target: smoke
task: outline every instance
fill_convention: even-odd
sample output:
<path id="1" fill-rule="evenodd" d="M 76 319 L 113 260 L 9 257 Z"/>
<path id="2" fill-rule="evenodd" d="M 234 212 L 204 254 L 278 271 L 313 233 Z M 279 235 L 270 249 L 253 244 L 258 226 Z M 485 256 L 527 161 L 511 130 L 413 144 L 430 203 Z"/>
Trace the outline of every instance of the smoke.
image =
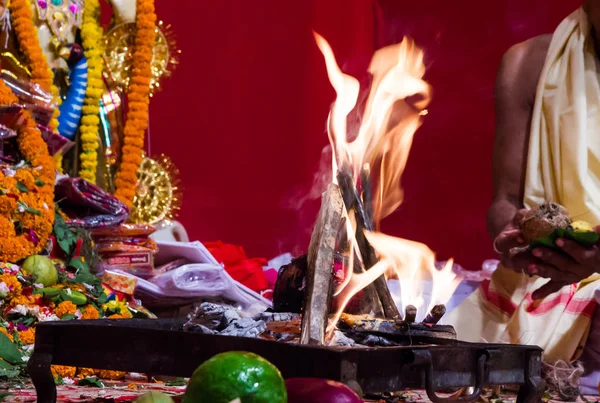
<path id="1" fill-rule="evenodd" d="M 296 191 L 292 196 L 285 199 L 283 203 L 283 208 L 294 211 L 301 212 L 307 203 L 317 200 L 320 200 L 322 194 L 326 189 L 332 180 L 332 150 L 330 145 L 326 145 L 321 152 L 321 155 L 318 170 L 314 173 L 312 183 L 308 192 L 305 187 Z"/>

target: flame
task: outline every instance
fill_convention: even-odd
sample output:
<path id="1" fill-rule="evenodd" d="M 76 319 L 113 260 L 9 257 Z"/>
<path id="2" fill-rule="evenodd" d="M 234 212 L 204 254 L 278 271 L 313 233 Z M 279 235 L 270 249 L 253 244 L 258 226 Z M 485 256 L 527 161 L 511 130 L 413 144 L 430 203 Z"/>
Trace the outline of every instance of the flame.
<path id="1" fill-rule="evenodd" d="M 460 283 L 461 279 L 453 270 L 453 259 L 448 260 L 442 269 L 438 270 L 435 264 L 435 254 L 426 245 L 416 242 L 394 237 L 380 233 L 372 232 L 367 232 L 366 237 L 382 259 L 378 264 L 383 264 L 387 269 L 391 269 L 396 273 L 401 284 L 401 303 L 404 308 L 410 304 L 416 306 L 421 320 L 435 305 L 447 303 Z M 427 306 L 423 294 L 423 289 L 415 285 L 420 284 L 424 281 L 430 281 L 432 285 L 431 297 Z"/>
<path id="2" fill-rule="evenodd" d="M 358 130 L 352 130 L 356 135 L 353 139 L 349 139 L 348 116 L 357 106 L 360 85 L 357 79 L 342 72 L 337 63 L 331 47 L 323 37 L 314 32 L 315 40 L 324 57 L 329 79 L 337 95 L 328 117 L 328 134 L 333 153 L 332 163 L 333 183 L 338 183 L 337 176 L 338 171 L 350 172 L 357 189 L 375 185 L 372 200 L 372 215 L 364 227 L 368 230 L 378 228 L 380 221 L 398 208 L 402 202 L 403 196 L 400 180 L 405 168 L 415 132 L 420 126 L 430 100 L 431 88 L 423 79 L 425 72 L 422 50 L 408 37 L 399 43 L 376 51 L 367 70 L 372 76 L 372 82 Z M 381 275 L 391 270 L 397 273 L 399 278 L 413 282 L 429 278 L 434 281 L 433 293 L 430 304 L 447 302 L 458 284 L 450 263 L 439 272 L 435 266 L 435 255 L 428 247 L 422 244 L 385 235 L 375 231 L 365 231 L 366 237 L 380 257 L 380 262 L 362 273 L 353 273 L 353 259 L 358 259 L 360 265 L 364 267 L 356 240 L 357 219 L 353 211 L 346 211 L 346 230 L 351 253 L 344 283 L 339 286 L 335 293 L 343 302 L 332 325 L 334 326 L 350 298 Z M 402 304 L 424 305 L 422 290 L 408 286 L 402 293 Z M 365 172 L 369 172 L 369 182 L 360 183 L 354 178 L 360 178 Z"/>

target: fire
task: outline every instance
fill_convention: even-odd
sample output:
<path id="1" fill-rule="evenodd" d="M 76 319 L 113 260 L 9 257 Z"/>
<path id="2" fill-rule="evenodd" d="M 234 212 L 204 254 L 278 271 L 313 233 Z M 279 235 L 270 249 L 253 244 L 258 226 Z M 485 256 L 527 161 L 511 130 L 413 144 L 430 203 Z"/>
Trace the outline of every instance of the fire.
<path id="1" fill-rule="evenodd" d="M 442 271 L 435 268 L 435 255 L 428 247 L 422 244 L 385 235 L 377 231 L 380 221 L 398 208 L 402 202 L 403 196 L 400 180 L 406 165 L 414 134 L 419 127 L 430 100 L 431 88 L 423 79 L 425 68 L 422 51 L 408 38 L 397 44 L 386 47 L 375 52 L 368 70 L 372 77 L 372 83 L 359 128 L 349 128 L 347 124 L 348 115 L 356 108 L 361 85 L 357 79 L 342 72 L 337 63 L 331 47 L 323 37 L 315 33 L 315 40 L 325 59 L 329 79 L 337 95 L 328 117 L 328 133 L 333 153 L 333 183 L 341 185 L 337 174 L 344 171 L 351 180 L 351 187 L 357 192 L 362 192 L 363 205 L 358 208 L 362 216 L 353 210 L 345 212 L 347 237 L 351 247 L 350 260 L 358 259 L 364 269 L 355 234 L 357 229 L 363 230 L 368 241 L 376 251 L 380 260 L 372 267 L 362 273 L 353 274 L 352 262 L 347 269 L 347 277 L 335 292 L 343 302 L 333 323 L 334 325 L 351 297 L 383 274 L 392 270 L 403 280 L 416 284 L 416 280 L 432 279 L 433 283 L 433 292 L 429 305 L 447 302 L 458 285 L 458 278 L 452 271 L 452 261 Z M 426 313 L 422 290 L 411 286 L 402 290 L 402 305 L 412 304 L 419 308 L 422 315 Z M 357 134 L 350 139 L 350 132 Z M 372 197 L 369 191 L 375 188 Z"/>

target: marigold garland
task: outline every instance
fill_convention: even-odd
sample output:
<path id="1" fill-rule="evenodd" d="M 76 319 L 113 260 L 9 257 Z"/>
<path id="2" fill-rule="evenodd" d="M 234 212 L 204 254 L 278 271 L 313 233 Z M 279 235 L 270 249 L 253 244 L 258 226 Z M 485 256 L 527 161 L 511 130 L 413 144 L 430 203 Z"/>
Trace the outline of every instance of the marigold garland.
<path id="1" fill-rule="evenodd" d="M 54 378 L 60 378 L 58 377 L 67 378 L 74 378 L 78 369 L 75 367 L 64 366 L 58 365 L 52 365 L 51 368 L 51 372 Z"/>
<path id="2" fill-rule="evenodd" d="M 45 245 L 45 240 L 51 235 L 54 219 L 54 200 L 55 164 L 54 159 L 49 155 L 47 147 L 35 122 L 30 113 L 26 112 L 23 125 L 17 129 L 17 144 L 24 159 L 31 164 L 19 169 L 12 175 L 6 175 L 0 172 L 0 261 L 9 262 L 16 262 L 26 257 L 40 252 Z M 0 80 L 0 105 L 10 105 L 18 102 L 17 98 L 3 80 Z M 23 230 L 18 233 L 15 223 L 19 223 Z"/>
<path id="3" fill-rule="evenodd" d="M 30 112 L 25 112 L 23 124 L 17 129 L 17 145 L 24 159 L 30 163 L 10 174 L 0 173 L 0 261 L 15 262 L 41 251 L 52 230 L 54 219 L 54 189 L 56 169 L 55 160 L 48 154 L 48 149 Z M 39 43 L 31 9 L 28 0 L 11 0 L 9 6 L 13 20 L 13 26 L 22 51 L 25 55 L 32 73 L 32 81 L 39 84 L 41 88 L 47 91 L 51 90 L 53 77 Z M 4 82 L 0 79 L 0 105 L 9 105 L 18 103 L 18 99 Z M 18 222 L 20 230 L 16 231 Z"/>
<path id="4" fill-rule="evenodd" d="M 31 81 L 39 85 L 44 91 L 51 92 L 56 102 L 60 102 L 59 92 L 57 87 L 53 83 L 54 76 L 40 45 L 37 33 L 37 29 L 34 23 L 32 8 L 29 0 L 11 0 L 8 5 L 12 19 L 12 26 L 16 34 L 21 50 L 28 62 L 31 73 Z M 49 125 L 52 130 L 57 130 L 59 110 L 55 107 L 53 118 Z"/>
<path id="5" fill-rule="evenodd" d="M 83 45 L 88 64 L 88 82 L 84 102 L 80 128 L 82 151 L 80 155 L 81 166 L 78 176 L 92 183 L 96 183 L 96 176 L 98 161 L 97 150 L 99 146 L 99 103 L 103 89 L 102 75 L 103 63 L 100 41 L 104 32 L 99 24 L 100 12 L 100 5 L 99 0 L 85 0 L 84 4 L 83 17 L 81 32 Z"/>
<path id="6" fill-rule="evenodd" d="M 115 179 L 115 196 L 130 207 L 135 196 L 137 181 L 137 173 L 143 157 L 143 152 L 145 132 L 148 126 L 148 113 L 150 89 L 150 82 L 152 75 L 151 64 L 155 39 L 156 16 L 154 6 L 154 0 L 136 0 L 136 34 L 134 43 L 132 73 L 127 93 L 129 108 L 124 130 L 122 153 L 122 160 Z"/>

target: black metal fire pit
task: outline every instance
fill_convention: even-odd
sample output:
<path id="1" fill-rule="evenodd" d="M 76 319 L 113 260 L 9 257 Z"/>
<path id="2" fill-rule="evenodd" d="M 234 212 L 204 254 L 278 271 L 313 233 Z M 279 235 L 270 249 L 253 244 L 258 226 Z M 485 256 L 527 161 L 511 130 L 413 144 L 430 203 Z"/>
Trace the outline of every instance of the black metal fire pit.
<path id="1" fill-rule="evenodd" d="M 284 377 L 316 377 L 337 380 L 362 389 L 366 394 L 424 388 L 433 403 L 473 403 L 479 396 L 483 387 L 498 385 L 520 385 L 517 403 L 538 403 L 544 391 L 544 383 L 541 377 L 541 349 L 533 346 L 478 344 L 459 342 L 441 345 L 363 348 L 339 348 L 307 346 L 249 338 L 207 335 L 182 331 L 184 320 L 108 320 L 53 322 L 40 323 L 36 329 L 36 341 L 34 353 L 29 362 L 28 369 L 38 395 L 38 403 L 56 402 L 56 387 L 50 371 L 51 364 L 144 373 L 159 375 L 189 377 L 197 366 L 217 353 L 235 350 L 251 351 L 264 357 L 280 369 Z M 470 395 L 452 399 L 437 397 L 436 391 L 473 386 L 475 391 Z"/>

